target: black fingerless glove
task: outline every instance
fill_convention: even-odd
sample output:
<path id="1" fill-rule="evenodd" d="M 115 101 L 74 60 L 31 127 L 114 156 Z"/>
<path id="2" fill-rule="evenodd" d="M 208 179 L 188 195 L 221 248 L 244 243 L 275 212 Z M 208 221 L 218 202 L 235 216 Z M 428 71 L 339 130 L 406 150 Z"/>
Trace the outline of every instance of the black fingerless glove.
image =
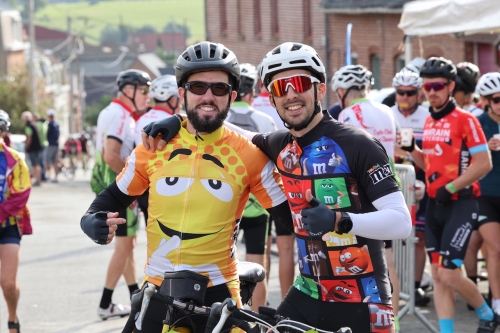
<path id="1" fill-rule="evenodd" d="M 451 193 L 447 190 L 445 186 L 442 186 L 442 187 L 438 189 L 436 195 L 435 200 L 438 205 L 444 206 L 449 205 L 452 201 L 452 193 Z"/>
<path id="2" fill-rule="evenodd" d="M 153 122 L 149 124 L 143 128 L 144 132 L 149 136 L 154 138 L 156 138 L 161 132 L 162 136 L 161 140 L 168 142 L 178 133 L 181 127 L 181 124 L 183 120 L 181 115 L 176 114 L 171 117 L 169 117 L 159 121 Z"/>
<path id="3" fill-rule="evenodd" d="M 329 232 L 334 231 L 335 227 L 336 214 L 316 198 L 313 198 L 309 203 L 312 207 L 302 209 L 301 216 L 302 214 L 302 222 L 307 233 L 311 236 L 321 236 Z"/>
<path id="4" fill-rule="evenodd" d="M 82 217 L 81 222 L 81 227 L 85 234 L 93 240 L 96 244 L 106 245 L 108 237 L 109 231 L 109 227 L 106 222 L 108 212 L 101 212 L 103 211 L 93 214 L 89 214 Z"/>
<path id="5" fill-rule="evenodd" d="M 398 147 L 401 148 L 403 150 L 411 153 L 412 152 L 415 150 L 415 136 L 414 138 L 413 136 L 412 141 L 410 146 L 402 146 Z"/>

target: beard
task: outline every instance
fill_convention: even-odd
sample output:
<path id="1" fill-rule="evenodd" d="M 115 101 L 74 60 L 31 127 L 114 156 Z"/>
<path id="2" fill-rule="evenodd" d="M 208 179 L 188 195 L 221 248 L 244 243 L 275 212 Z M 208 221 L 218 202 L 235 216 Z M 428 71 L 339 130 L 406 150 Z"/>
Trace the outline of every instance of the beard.
<path id="1" fill-rule="evenodd" d="M 225 109 L 221 110 L 219 108 L 215 103 L 204 102 L 197 105 L 193 108 L 189 108 L 186 104 L 186 111 L 187 117 L 190 122 L 195 130 L 201 133 L 211 133 L 223 126 L 223 123 L 227 116 L 229 111 L 229 104 Z M 200 116 L 196 111 L 197 108 L 204 105 L 208 105 L 212 106 L 216 108 L 217 112 L 215 116 Z"/>

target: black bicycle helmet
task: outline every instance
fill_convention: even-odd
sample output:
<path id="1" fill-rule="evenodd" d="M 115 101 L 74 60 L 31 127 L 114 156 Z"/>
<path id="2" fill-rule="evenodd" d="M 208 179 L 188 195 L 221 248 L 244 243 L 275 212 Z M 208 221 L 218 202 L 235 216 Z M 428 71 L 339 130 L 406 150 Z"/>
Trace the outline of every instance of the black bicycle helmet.
<path id="1" fill-rule="evenodd" d="M 429 57 L 423 65 L 420 71 L 420 77 L 426 78 L 430 78 L 443 77 L 453 81 L 455 80 L 457 74 L 457 70 L 455 66 L 451 61 L 442 57 Z"/>
<path id="2" fill-rule="evenodd" d="M 239 97 L 242 97 L 248 94 L 253 92 L 258 79 L 258 74 L 256 68 L 252 65 L 248 63 L 244 63 L 240 65 L 240 84 L 238 92 Z"/>
<path id="3" fill-rule="evenodd" d="M 194 45 L 189 46 L 178 58 L 175 68 L 175 72 L 177 83 L 179 87 L 184 87 L 187 80 L 190 75 L 195 73 L 209 71 L 224 71 L 228 73 L 231 86 L 233 91 L 238 91 L 240 83 L 240 67 L 235 54 L 222 44 L 205 41 Z"/>
<path id="4" fill-rule="evenodd" d="M 461 91 L 462 91 L 466 94 L 474 93 L 476 88 L 476 83 L 472 75 L 466 70 L 461 68 L 457 68 L 457 75 L 455 79 L 455 87 L 454 92 Z"/>
<path id="5" fill-rule="evenodd" d="M 10 124 L 10 118 L 8 114 L 3 110 L 0 110 L 0 130 L 4 132 L 6 132 L 9 130 Z"/>
<path id="6" fill-rule="evenodd" d="M 151 85 L 151 79 L 149 74 L 143 71 L 134 69 L 131 69 L 120 72 L 116 81 L 119 91 L 121 91 L 124 86 L 129 85 L 137 86 L 144 85 Z"/>

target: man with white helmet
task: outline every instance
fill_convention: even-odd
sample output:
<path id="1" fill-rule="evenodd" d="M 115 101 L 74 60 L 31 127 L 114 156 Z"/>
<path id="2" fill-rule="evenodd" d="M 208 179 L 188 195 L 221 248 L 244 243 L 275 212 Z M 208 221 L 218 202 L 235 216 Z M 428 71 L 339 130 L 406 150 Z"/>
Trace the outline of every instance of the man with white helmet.
<path id="1" fill-rule="evenodd" d="M 268 53 L 263 61 L 260 77 L 270 93 L 270 101 L 291 131 L 279 131 L 265 135 L 247 133 L 254 143 L 274 161 L 281 175 L 294 220 L 299 258 L 300 275 L 277 310 L 279 314 L 324 330 L 335 330 L 342 326 L 349 326 L 355 332 L 393 332 L 393 314 L 383 239 L 407 238 L 411 229 L 411 219 L 403 197 L 396 182 L 386 154 L 382 145 L 370 135 L 360 130 L 334 121 L 326 110 L 322 111 L 320 102 L 327 92 L 325 68 L 316 51 L 308 45 L 289 42 L 280 45 Z M 149 133 L 162 132 L 164 140 L 169 140 L 175 124 L 168 120 L 146 128 L 144 137 Z M 284 164 L 289 160 L 282 155 L 289 149 L 298 160 L 297 164 Z M 338 200 L 337 190 L 345 194 Z"/>
<path id="2" fill-rule="evenodd" d="M 412 129 L 417 145 L 421 147 L 424 126 L 429 113 L 428 108 L 418 104 L 418 98 L 422 84 L 422 80 L 418 73 L 407 69 L 403 69 L 395 75 L 391 85 L 395 88 L 396 104 L 391 107 L 394 116 L 401 129 Z M 416 216 L 416 235 L 418 238 L 415 249 L 415 305 L 424 306 L 428 304 L 430 299 L 420 287 L 426 260 L 424 229 L 425 229 L 425 211 L 427 200 L 427 194 L 419 203 L 419 207 Z M 421 181 L 425 182 L 425 172 L 412 162 L 410 156 L 398 156 L 396 158 L 396 163 L 412 163 L 416 170 L 417 179 Z"/>
<path id="3" fill-rule="evenodd" d="M 136 123 L 136 127 L 135 144 L 137 145 L 142 142 L 141 139 L 141 131 L 143 127 L 154 121 L 160 120 L 180 112 L 181 107 L 179 100 L 178 89 L 175 76 L 173 75 L 164 75 L 153 80 L 151 84 L 149 94 L 152 99 L 153 97 L 154 106 L 151 110 L 141 116 Z"/>
<path id="4" fill-rule="evenodd" d="M 500 245 L 498 240 L 500 233 L 500 195 L 498 190 L 500 187 L 500 80 L 500 73 L 496 72 L 492 72 L 484 75 L 479 79 L 477 86 L 477 90 L 485 107 L 485 111 L 478 119 L 484 131 L 492 158 L 493 168 L 488 174 L 479 180 L 481 188 L 481 197 L 478 198 L 479 208 L 479 232 L 483 239 L 486 246 L 488 255 L 487 262 L 488 279 L 492 295 L 492 307 L 496 314 L 500 314 Z"/>

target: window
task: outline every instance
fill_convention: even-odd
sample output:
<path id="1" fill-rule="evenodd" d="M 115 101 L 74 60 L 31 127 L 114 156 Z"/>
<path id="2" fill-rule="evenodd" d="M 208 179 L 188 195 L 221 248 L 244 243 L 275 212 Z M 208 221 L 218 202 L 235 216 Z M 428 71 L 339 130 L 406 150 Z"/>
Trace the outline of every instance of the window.
<path id="1" fill-rule="evenodd" d="M 262 30 L 261 29 L 261 4 L 260 0 L 254 0 L 254 34 L 256 35 L 260 35 Z"/>
<path id="2" fill-rule="evenodd" d="M 397 73 L 402 70 L 405 66 L 405 58 L 403 54 L 399 54 L 401 55 L 397 55 L 395 59 L 395 65 L 396 73 Z"/>
<path id="3" fill-rule="evenodd" d="M 278 11 L 278 0 L 271 0 L 271 31 L 273 36 L 275 36 L 279 34 L 279 30 Z"/>
<path id="4" fill-rule="evenodd" d="M 381 88 L 380 77 L 380 59 L 379 55 L 373 53 L 370 57 L 370 63 L 371 67 L 370 69 L 373 75 L 374 80 L 374 84 L 373 88 L 375 89 L 379 89 Z"/>
<path id="5" fill-rule="evenodd" d="M 311 4 L 311 0 L 304 0 L 303 2 L 303 6 L 304 30 L 304 37 L 307 38 L 311 38 L 312 36 L 312 17 Z"/>
<path id="6" fill-rule="evenodd" d="M 226 4 L 226 0 L 219 0 L 220 20 L 220 29 L 221 33 L 226 33 L 227 31 L 227 17 Z"/>

